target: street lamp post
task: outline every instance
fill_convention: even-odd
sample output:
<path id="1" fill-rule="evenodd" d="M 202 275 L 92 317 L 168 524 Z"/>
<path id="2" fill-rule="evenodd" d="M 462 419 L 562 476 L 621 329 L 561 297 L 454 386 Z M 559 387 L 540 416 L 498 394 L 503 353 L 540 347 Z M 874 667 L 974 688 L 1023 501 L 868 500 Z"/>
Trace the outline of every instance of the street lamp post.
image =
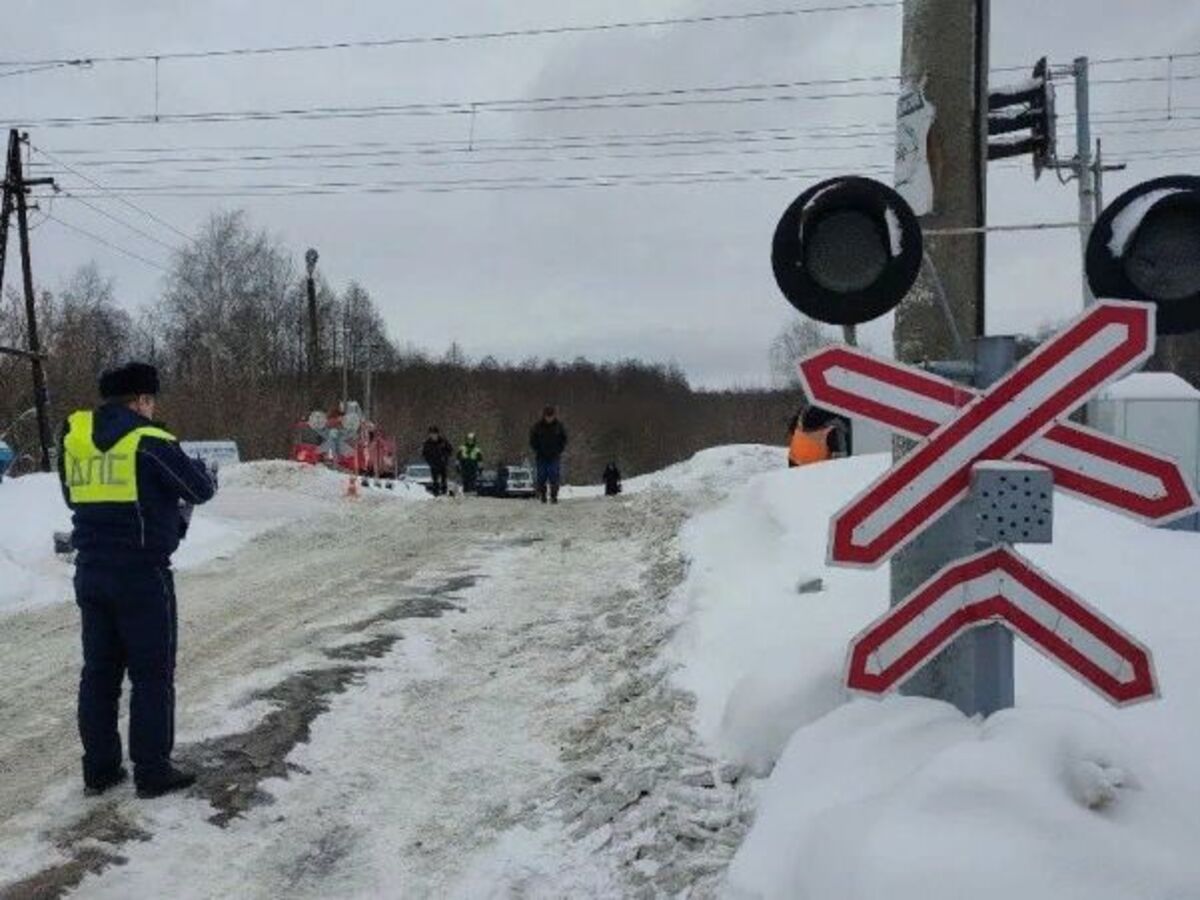
<path id="1" fill-rule="evenodd" d="M 311 247 L 305 254 L 307 274 L 308 334 L 308 365 L 309 385 L 312 402 L 317 403 L 319 399 L 315 396 L 316 390 L 316 382 L 319 370 L 319 348 L 318 319 L 314 271 L 319 258 L 318 252 Z"/>

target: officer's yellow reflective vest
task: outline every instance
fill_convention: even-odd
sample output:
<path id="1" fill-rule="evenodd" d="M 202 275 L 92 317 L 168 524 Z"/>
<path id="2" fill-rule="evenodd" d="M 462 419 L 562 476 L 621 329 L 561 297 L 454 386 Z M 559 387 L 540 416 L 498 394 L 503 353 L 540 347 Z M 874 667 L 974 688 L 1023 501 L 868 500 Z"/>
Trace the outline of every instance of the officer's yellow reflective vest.
<path id="1" fill-rule="evenodd" d="M 63 475 L 72 505 L 99 503 L 134 503 L 138 502 L 137 451 L 143 437 L 152 437 L 175 442 L 177 438 L 165 430 L 154 426 L 143 426 L 131 430 L 106 451 L 98 450 L 94 440 L 94 413 L 89 410 L 73 412 L 68 418 L 68 430 L 64 438 Z"/>

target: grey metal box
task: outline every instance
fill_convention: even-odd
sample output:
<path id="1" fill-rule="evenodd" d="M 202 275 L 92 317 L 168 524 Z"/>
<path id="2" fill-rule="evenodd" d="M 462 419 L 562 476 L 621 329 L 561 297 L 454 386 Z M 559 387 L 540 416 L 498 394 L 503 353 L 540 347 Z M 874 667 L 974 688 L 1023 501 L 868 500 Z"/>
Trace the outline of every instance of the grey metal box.
<path id="1" fill-rule="evenodd" d="M 1053 475 L 1049 469 L 1031 464 L 991 461 L 978 463 L 972 468 L 970 500 L 973 507 L 977 540 L 982 543 L 1051 543 L 1053 534 Z"/>

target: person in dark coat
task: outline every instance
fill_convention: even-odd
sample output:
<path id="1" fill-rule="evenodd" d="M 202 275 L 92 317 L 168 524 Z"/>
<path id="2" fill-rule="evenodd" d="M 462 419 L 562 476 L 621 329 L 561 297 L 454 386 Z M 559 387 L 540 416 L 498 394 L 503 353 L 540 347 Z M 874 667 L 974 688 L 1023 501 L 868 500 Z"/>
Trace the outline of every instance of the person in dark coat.
<path id="1" fill-rule="evenodd" d="M 558 418 L 555 407 L 548 404 L 544 409 L 542 418 L 532 426 L 530 433 L 530 446 L 536 457 L 536 485 L 538 498 L 543 502 L 557 503 L 561 476 L 561 457 L 566 447 L 568 440 L 566 429 Z"/>
<path id="2" fill-rule="evenodd" d="M 605 492 L 606 496 L 615 496 L 621 493 L 622 488 L 621 481 L 621 474 L 615 462 L 609 462 L 606 467 L 603 473 L 603 480 L 605 487 Z"/>
<path id="3" fill-rule="evenodd" d="M 422 448 L 422 457 L 430 467 L 433 482 L 431 490 L 435 496 L 446 495 L 448 488 L 447 478 L 449 462 L 453 455 L 453 447 L 436 426 L 432 426 Z"/>
<path id="4" fill-rule="evenodd" d="M 171 557 L 187 531 L 192 506 L 209 501 L 217 489 L 204 464 L 185 455 L 175 437 L 154 420 L 159 383 L 157 371 L 145 363 L 132 363 L 103 373 L 99 384 L 102 406 L 70 414 L 62 432 L 58 472 L 73 521 L 72 545 L 76 549 L 75 594 L 81 612 L 83 664 L 78 697 L 78 725 L 84 751 L 82 762 L 85 793 L 96 796 L 126 780 L 118 721 L 119 699 L 126 672 L 131 682 L 129 746 L 138 797 L 152 797 L 191 786 L 196 776 L 173 766 L 177 616 Z"/>

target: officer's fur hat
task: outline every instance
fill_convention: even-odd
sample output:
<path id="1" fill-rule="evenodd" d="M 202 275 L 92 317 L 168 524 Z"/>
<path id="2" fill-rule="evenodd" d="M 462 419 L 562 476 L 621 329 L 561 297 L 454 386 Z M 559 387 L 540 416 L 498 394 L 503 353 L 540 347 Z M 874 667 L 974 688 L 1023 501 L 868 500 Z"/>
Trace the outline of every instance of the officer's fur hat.
<path id="1" fill-rule="evenodd" d="M 160 385 L 157 369 L 153 366 L 142 362 L 131 362 L 121 366 L 107 370 L 99 378 L 99 393 L 103 399 L 110 399 L 143 395 L 155 395 L 159 393 Z"/>

